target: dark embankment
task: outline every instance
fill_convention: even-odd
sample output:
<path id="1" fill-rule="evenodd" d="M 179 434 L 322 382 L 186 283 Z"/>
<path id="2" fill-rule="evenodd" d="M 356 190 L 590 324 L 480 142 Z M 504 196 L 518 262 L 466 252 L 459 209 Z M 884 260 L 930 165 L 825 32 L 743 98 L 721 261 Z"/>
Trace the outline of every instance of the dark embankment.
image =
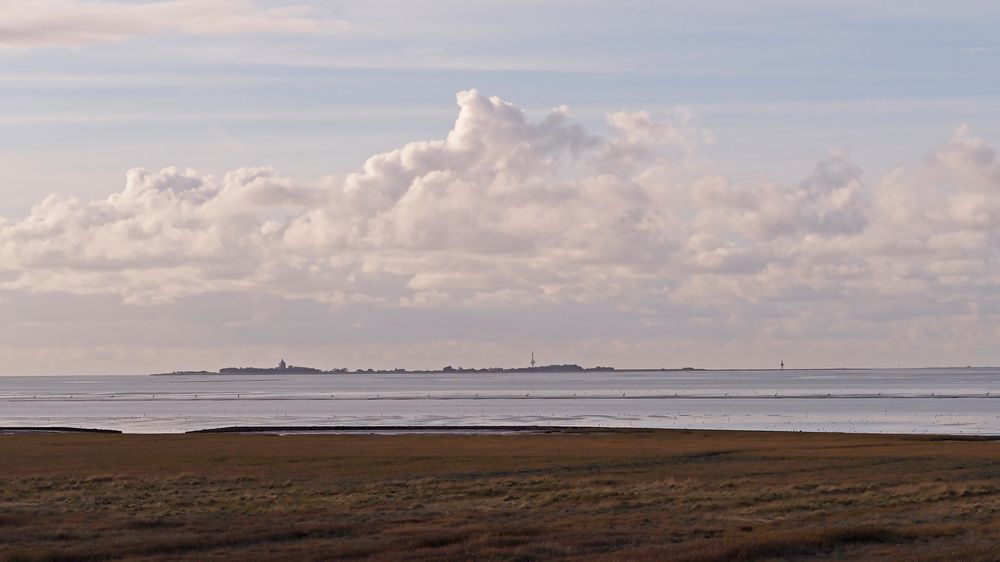
<path id="1" fill-rule="evenodd" d="M 286 435 L 244 434 L 130 435 L 43 433 L 0 434 L 0 560 L 329 560 L 690 560 L 1000 560 L 1000 445 L 996 441 L 861 435 L 675 431 L 601 432 L 566 431 L 546 434 L 488 435 Z"/>
<path id="2" fill-rule="evenodd" d="M 88 428 L 52 426 L 29 426 L 27 427 L 0 427 L 0 433 L 37 433 L 41 432 L 54 433 L 85 433 L 108 434 L 120 434 L 122 431 L 110 429 Z"/>
<path id="3" fill-rule="evenodd" d="M 189 434 L 250 433 L 369 433 L 373 432 L 380 433 L 389 432 L 433 434 L 468 433 L 585 433 L 589 434 L 608 433 L 621 433 L 654 432 L 659 430 L 650 429 L 573 427 L 513 425 L 509 426 L 479 425 L 458 425 L 438 426 L 416 425 L 341 425 L 339 426 L 232 426 L 188 431 Z"/>

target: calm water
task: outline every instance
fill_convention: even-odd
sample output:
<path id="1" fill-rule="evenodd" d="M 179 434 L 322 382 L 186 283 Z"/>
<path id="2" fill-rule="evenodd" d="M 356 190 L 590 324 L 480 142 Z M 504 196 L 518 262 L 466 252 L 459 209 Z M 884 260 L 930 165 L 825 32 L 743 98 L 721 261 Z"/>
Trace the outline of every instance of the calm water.
<path id="1" fill-rule="evenodd" d="M 518 425 L 782 430 L 962 434 L 1000 434 L 1000 390 L 1000 369 L 968 369 L 660 372 L 356 375 L 157 376 L 0 377 L 0 427 L 61 426 L 117 429 L 129 432 L 172 432 L 239 425 L 354 425 L 475 426 Z"/>

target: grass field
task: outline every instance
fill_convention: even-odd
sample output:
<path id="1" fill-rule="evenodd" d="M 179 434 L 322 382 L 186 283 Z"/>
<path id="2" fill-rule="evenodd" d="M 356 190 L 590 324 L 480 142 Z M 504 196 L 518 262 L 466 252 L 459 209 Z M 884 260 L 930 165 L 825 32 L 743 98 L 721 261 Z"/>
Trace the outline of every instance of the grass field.
<path id="1" fill-rule="evenodd" d="M 1000 441 L 858 435 L 680 431 L 504 435 L 140 435 L 22 434 L 0 435 L 0 561 L 232 559 L 252 560 L 545 560 L 916 560 L 921 561 L 1000 560 Z"/>

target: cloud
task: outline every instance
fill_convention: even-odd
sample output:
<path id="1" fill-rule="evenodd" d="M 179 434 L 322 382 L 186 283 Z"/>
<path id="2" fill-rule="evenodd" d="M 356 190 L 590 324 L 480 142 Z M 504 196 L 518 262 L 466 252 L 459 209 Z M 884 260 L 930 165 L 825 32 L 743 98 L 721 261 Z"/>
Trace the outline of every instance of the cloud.
<path id="1" fill-rule="evenodd" d="M 572 333 L 595 321 L 585 337 L 618 339 L 632 317 L 646 334 L 735 339 L 747 346 L 759 339 L 809 341 L 833 349 L 836 341 L 907 340 L 951 326 L 970 341 L 981 341 L 980 329 L 1000 319 L 1000 164 L 992 147 L 963 127 L 936 151 L 865 186 L 862 171 L 842 152 L 830 152 L 797 184 L 737 184 L 714 172 L 701 153 L 714 139 L 688 110 L 661 118 L 644 113 L 611 113 L 605 135 L 586 130 L 563 106 L 536 120 L 511 103 L 472 90 L 458 93 L 459 116 L 445 138 L 412 143 L 369 158 L 359 170 L 341 179 L 302 186 L 267 168 L 238 169 L 220 178 L 175 168 L 129 171 L 124 189 L 100 201 L 83 201 L 60 195 L 46 197 L 25 218 L 0 220 L 0 289 L 6 294 L 112 295 L 127 306 L 162 306 L 205 295 L 233 294 L 318 303 L 336 314 L 361 307 L 391 315 L 472 311 L 486 320 L 504 311 L 541 307 L 553 314 L 587 320 L 562 327 Z"/>
<path id="2" fill-rule="evenodd" d="M 300 6 L 278 7 L 261 7 L 248 0 L 166 0 L 139 3 L 92 0 L 35 0 L 31 2 L 0 0 L 0 48 L 27 49 L 41 47 L 77 47 L 102 43 L 113 43 L 167 34 L 196 35 L 227 35 L 269 33 L 290 34 L 311 34 L 336 32 L 351 29 L 351 23 L 317 16 L 311 8 Z"/>

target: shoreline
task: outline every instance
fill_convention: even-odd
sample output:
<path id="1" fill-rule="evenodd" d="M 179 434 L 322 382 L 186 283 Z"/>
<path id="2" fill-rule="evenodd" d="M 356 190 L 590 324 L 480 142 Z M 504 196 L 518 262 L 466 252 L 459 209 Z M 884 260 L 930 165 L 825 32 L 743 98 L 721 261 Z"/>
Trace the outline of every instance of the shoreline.
<path id="1" fill-rule="evenodd" d="M 93 434 L 125 434 L 121 430 L 98 428 L 70 427 L 64 426 L 37 426 L 15 427 L 0 427 L 0 434 L 31 433 Z"/>
<path id="2" fill-rule="evenodd" d="M 586 369 L 582 371 L 543 371 L 548 374 L 615 373 L 683 372 L 708 373 L 735 372 L 761 373 L 802 372 L 881 371 L 915 371 L 956 370 L 965 371 L 1000 370 L 1000 366 L 980 365 L 972 366 L 918 366 L 868 367 L 864 366 L 848 367 L 788 367 L 781 369 L 776 367 L 730 368 L 609 368 L 605 370 Z M 282 374 L 278 373 L 220 373 L 216 371 L 179 371 L 162 373 L 134 372 L 102 373 L 85 373 L 75 372 L 30 374 L 18 373 L 0 373 L 0 378 L 9 377 L 102 377 L 191 376 L 197 375 L 227 377 L 250 376 L 262 374 Z M 288 373 L 298 375 L 307 375 L 314 374 L 323 376 L 381 374 L 504 374 L 523 373 L 530 374 L 537 371 L 518 370 L 496 371 L 445 371 L 438 369 L 423 370 L 416 369 L 403 371 L 385 370 L 359 370 L 335 373 Z"/>
<path id="3" fill-rule="evenodd" d="M 1000 366 L 922 366 L 918 367 L 860 367 L 754 368 L 629 368 L 604 367 L 584 368 L 578 370 L 564 370 L 540 368 L 457 369 L 449 370 L 436 369 L 352 370 L 344 372 L 332 371 L 298 373 L 262 370 L 257 372 L 179 371 L 162 373 L 126 374 L 118 376 L 248 376 L 269 375 L 292 376 L 385 375 L 429 374 L 455 374 L 478 375 L 511 374 L 576 374 L 603 373 L 653 373 L 658 372 L 675 373 L 680 372 L 691 373 L 746 372 L 750 373 L 763 372 L 770 373 L 793 372 L 882 371 L 944 370 L 1000 370 Z M 103 375 L 82 375 L 67 374 L 63 375 L 0 375 L 1 376 L 105 376 Z"/>
<path id="4" fill-rule="evenodd" d="M 149 437 L 163 436 L 256 434 L 315 435 L 383 434 L 400 435 L 575 435 L 634 435 L 664 433 L 694 433 L 739 435 L 812 436 L 892 438 L 926 441 L 956 441 L 985 442 L 1000 441 L 1000 434 L 897 433 L 765 430 L 743 429 L 661 428 L 575 426 L 513 425 L 464 425 L 442 426 L 400 425 L 354 425 L 332 426 L 298 425 L 278 426 L 255 425 L 251 426 L 224 426 L 175 432 L 147 433 L 131 433 L 113 429 L 55 426 L 0 427 L 0 435 L 25 434 L 58 434 L 113 435 Z"/>

